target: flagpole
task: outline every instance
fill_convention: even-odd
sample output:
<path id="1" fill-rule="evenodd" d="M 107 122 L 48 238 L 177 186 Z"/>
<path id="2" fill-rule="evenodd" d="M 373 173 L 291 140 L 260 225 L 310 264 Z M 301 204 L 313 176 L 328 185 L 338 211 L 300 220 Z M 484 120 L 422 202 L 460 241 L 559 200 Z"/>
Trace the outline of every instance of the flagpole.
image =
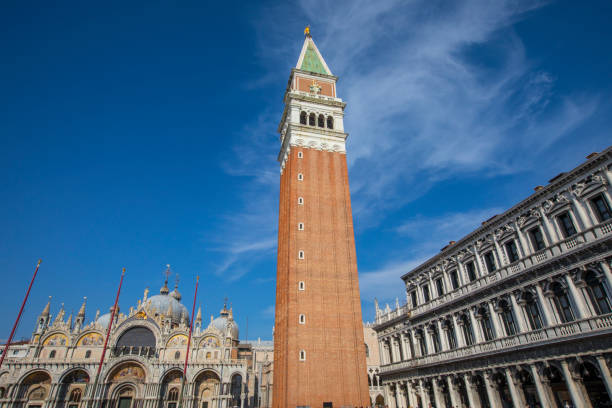
<path id="1" fill-rule="evenodd" d="M 117 292 L 116 297 L 113 308 L 112 308 L 110 320 L 108 326 L 105 340 L 102 353 L 98 367 L 94 383 L 92 394 L 92 399 L 90 403 L 95 399 L 96 395 L 96 390 L 98 383 L 101 370 L 107 349 L 108 341 L 113 323 L 116 311 L 121 288 L 126 269 L 127 268 L 123 268 L 119 285 Z"/>
<path id="2" fill-rule="evenodd" d="M 9 347 L 12 341 L 15 332 L 19 322 L 26 303 L 28 298 L 35 279 L 40 265 L 43 260 L 39 259 L 37 264 L 32 278 L 23 301 L 17 317 L 9 337 L 5 346 L 1 357 L 0 358 L 0 369 L 6 355 L 7 355 Z"/>
<path id="3" fill-rule="evenodd" d="M 196 283 L 193 303 L 192 310 L 191 319 L 188 338 L 184 367 L 183 375 L 181 384 L 181 388 L 179 396 L 178 408 L 182 408 L 184 390 L 185 386 L 187 370 L 188 361 L 190 345 L 191 338 L 194 318 L 195 307 L 196 303 L 197 293 L 199 282 L 199 275 L 196 278 Z"/>

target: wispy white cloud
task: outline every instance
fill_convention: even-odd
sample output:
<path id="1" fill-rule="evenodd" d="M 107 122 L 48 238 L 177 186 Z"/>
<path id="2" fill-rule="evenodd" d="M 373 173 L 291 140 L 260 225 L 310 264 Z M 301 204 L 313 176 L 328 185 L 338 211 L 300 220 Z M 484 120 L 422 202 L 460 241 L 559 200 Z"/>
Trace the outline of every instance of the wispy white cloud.
<path id="1" fill-rule="evenodd" d="M 476 228 L 484 221 L 503 211 L 499 208 L 487 208 L 458 213 L 450 213 L 432 217 L 416 216 L 407 220 L 397 228 L 397 232 L 408 240 L 408 245 L 402 256 L 397 256 L 379 268 L 360 273 L 360 285 L 362 297 L 365 301 L 371 301 L 376 297 L 383 301 L 389 301 L 398 296 L 403 304 L 405 293 L 400 277 L 427 260 L 437 252 L 451 240 L 457 240 Z"/>
<path id="2" fill-rule="evenodd" d="M 485 178 L 515 173 L 531 167 L 540 153 L 582 124 L 598 108 L 598 99 L 592 96 L 559 94 L 554 73 L 544 71 L 527 57 L 524 44 L 513 28 L 513 24 L 530 16 L 533 11 L 545 6 L 547 2 L 511 0 L 446 2 L 427 0 L 355 0 L 347 1 L 303 0 L 296 3 L 282 3 L 263 10 L 253 23 L 267 30 L 256 30 L 259 61 L 266 69 L 260 81 L 251 82 L 251 86 L 265 87 L 285 81 L 290 67 L 296 62 L 301 40 L 287 41 L 287 32 L 299 32 L 305 23 L 312 23 L 315 40 L 333 72 L 340 77 L 338 92 L 348 103 L 345 126 L 350 134 L 348 145 L 353 209 L 359 229 L 374 227 L 391 212 L 424 195 L 434 183 L 450 178 L 476 174 Z M 217 271 L 234 279 L 241 277 L 256 260 L 270 256 L 272 245 L 247 251 L 235 251 L 234 244 L 241 248 L 258 241 L 275 241 L 278 191 L 278 165 L 275 160 L 278 147 L 276 128 L 281 111 L 264 107 L 251 123 L 244 124 L 234 152 L 240 160 L 230 160 L 225 167 L 229 174 L 248 178 L 241 195 L 246 214 L 228 216 L 217 236 L 225 257 Z M 363 274 L 361 287 L 365 296 L 369 295 L 368 286 L 379 287 L 378 277 L 422 258 L 419 252 L 439 246 L 441 240 L 429 235 L 423 244 L 411 243 L 413 257 L 389 262 L 386 267 Z M 408 220 L 398 232 L 409 235 L 411 228 L 418 227 L 419 220 Z M 439 234 L 466 229 L 440 225 Z M 454 221 L 458 224 L 468 215 L 462 214 Z"/>

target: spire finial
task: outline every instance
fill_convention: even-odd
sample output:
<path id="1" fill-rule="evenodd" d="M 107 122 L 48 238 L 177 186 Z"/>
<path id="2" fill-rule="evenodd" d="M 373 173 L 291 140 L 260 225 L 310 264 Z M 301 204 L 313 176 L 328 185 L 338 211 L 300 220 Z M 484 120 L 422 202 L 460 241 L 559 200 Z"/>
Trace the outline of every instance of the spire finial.
<path id="1" fill-rule="evenodd" d="M 84 297 L 83 300 L 83 302 L 79 310 L 78 315 L 79 317 L 83 317 L 85 316 L 85 312 L 86 306 L 87 297 Z"/>
<path id="2" fill-rule="evenodd" d="M 310 27 L 311 26 L 307 25 L 304 30 L 304 35 L 307 37 L 311 37 L 310 31 Z"/>
<path id="3" fill-rule="evenodd" d="M 179 278 L 179 274 L 177 273 L 175 277 L 175 289 L 179 288 L 178 287 L 179 281 L 180 280 Z"/>
<path id="4" fill-rule="evenodd" d="M 167 287 L 168 281 L 168 279 L 171 272 L 170 271 L 170 266 L 171 265 L 167 264 L 167 268 L 165 272 L 165 279 L 164 284 L 160 291 L 160 295 L 161 294 L 167 295 L 169 292 L 168 285 Z"/>

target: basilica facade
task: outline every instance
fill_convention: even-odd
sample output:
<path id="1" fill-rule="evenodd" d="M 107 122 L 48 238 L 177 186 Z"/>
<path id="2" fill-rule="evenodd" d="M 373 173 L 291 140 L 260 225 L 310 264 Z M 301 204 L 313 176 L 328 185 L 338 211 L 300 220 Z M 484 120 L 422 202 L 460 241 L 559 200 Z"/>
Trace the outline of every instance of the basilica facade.
<path id="1" fill-rule="evenodd" d="M 181 296 L 177 288 L 170 292 L 166 281 L 158 294 L 151 297 L 146 289 L 143 296 L 127 313 L 116 313 L 108 341 L 108 348 L 103 366 L 97 381 L 96 375 L 112 313 L 97 314 L 92 322 L 86 323 L 86 305 L 85 300 L 76 316 L 65 316 L 63 305 L 55 318 L 50 313 L 50 301 L 40 315 L 30 341 L 11 345 L 0 373 L 0 408 L 86 407 L 125 408 L 176 408 L 179 400 L 190 322 L 187 309 L 181 302 Z M 210 316 L 210 322 L 204 322 L 200 308 L 194 321 L 183 402 L 183 407 L 211 408 L 246 407 L 260 406 L 259 385 L 263 365 L 272 358 L 271 342 L 248 344 L 239 343 L 239 328 L 233 317 L 233 310 L 224 305 L 217 317 Z"/>
<path id="2" fill-rule="evenodd" d="M 601 152 L 590 154 L 586 161 L 573 170 L 559 174 L 546 185 L 535 187 L 535 193 L 503 213 L 483 222 L 482 226 L 456 242 L 452 241 L 438 254 L 401 277 L 405 284 L 407 303 L 402 306 L 376 308 L 376 322 L 373 328 L 377 333 L 382 362 L 380 373 L 391 407 L 403 408 L 408 407 L 569 407 L 584 408 L 612 406 L 612 213 L 611 209 L 612 151 L 611 147 Z"/>

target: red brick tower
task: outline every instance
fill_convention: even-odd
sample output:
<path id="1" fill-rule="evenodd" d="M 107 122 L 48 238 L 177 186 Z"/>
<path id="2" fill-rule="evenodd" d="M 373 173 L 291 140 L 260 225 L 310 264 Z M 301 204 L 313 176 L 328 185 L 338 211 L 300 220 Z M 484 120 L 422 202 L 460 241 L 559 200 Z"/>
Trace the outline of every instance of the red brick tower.
<path id="1" fill-rule="evenodd" d="M 281 173 L 274 350 L 274 383 L 273 406 L 277 408 L 309 407 L 313 408 L 332 407 L 366 407 L 370 405 L 368 391 L 364 340 L 345 146 L 346 134 L 343 127 L 344 103 L 336 94 L 336 81 L 307 30 L 306 36 L 296 68 L 292 69 L 284 99 L 285 107 L 279 127 L 282 145 L 278 158 L 281 165 Z"/>

